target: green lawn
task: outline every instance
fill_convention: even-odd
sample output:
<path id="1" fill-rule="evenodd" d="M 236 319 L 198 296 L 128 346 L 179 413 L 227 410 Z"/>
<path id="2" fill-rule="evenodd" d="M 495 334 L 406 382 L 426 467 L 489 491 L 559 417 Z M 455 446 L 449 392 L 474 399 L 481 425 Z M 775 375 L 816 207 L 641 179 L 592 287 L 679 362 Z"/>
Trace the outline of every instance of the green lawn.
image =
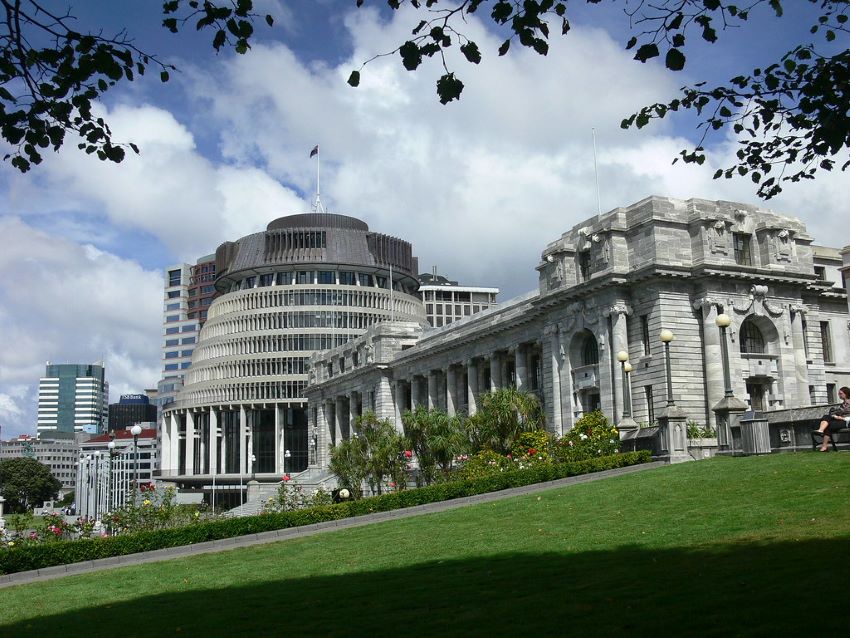
<path id="1" fill-rule="evenodd" d="M 72 577 L 0 590 L 0 636 L 282 636 L 613 635 L 846 635 L 850 606 L 850 454 L 803 453 L 689 463 L 457 510 L 257 547 Z"/>

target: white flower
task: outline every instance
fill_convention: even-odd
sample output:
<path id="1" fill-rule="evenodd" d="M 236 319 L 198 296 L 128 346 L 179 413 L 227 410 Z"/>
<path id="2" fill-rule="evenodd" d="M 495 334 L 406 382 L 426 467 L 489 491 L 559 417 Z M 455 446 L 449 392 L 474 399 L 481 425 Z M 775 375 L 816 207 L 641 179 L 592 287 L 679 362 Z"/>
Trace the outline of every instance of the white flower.
<path id="1" fill-rule="evenodd" d="M 582 440 L 586 440 L 588 438 L 587 435 L 582 433 L 581 435 L 580 433 L 580 439 Z"/>

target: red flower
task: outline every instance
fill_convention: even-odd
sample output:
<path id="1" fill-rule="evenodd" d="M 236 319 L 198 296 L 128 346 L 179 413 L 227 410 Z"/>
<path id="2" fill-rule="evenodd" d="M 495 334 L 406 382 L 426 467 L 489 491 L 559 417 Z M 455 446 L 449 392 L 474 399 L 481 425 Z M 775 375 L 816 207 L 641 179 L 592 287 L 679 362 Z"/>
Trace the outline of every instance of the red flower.
<path id="1" fill-rule="evenodd" d="M 412 452 L 411 450 L 405 450 L 404 455 L 407 458 L 412 458 L 413 453 Z"/>
<path id="2" fill-rule="evenodd" d="M 395 488 L 396 487 L 396 483 L 394 482 L 390 482 L 389 485 L 389 487 Z"/>
<path id="3" fill-rule="evenodd" d="M 287 473 L 282 477 L 282 481 L 287 482 L 291 480 L 291 476 Z"/>
<path id="4" fill-rule="evenodd" d="M 510 459 L 512 458 L 512 454 L 508 453 L 506 456 L 506 458 Z"/>
<path id="5" fill-rule="evenodd" d="M 532 456 L 537 454 L 537 452 L 536 448 L 529 448 L 528 453 L 528 454 Z"/>

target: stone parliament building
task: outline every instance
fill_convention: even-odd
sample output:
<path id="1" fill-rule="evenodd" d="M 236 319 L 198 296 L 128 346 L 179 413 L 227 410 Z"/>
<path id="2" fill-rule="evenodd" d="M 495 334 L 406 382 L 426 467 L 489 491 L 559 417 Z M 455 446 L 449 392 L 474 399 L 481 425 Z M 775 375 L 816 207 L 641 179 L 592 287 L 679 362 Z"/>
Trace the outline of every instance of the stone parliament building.
<path id="1" fill-rule="evenodd" d="M 538 290 L 439 328 L 429 327 L 417 288 L 418 263 L 408 242 L 370 231 L 364 222 L 344 215 L 320 214 L 293 215 L 273 221 L 266 231 L 223 244 L 216 250 L 216 297 L 200 334 L 184 387 L 163 413 L 161 478 L 195 490 L 221 489 L 242 491 L 244 477 L 275 485 L 285 471 L 296 481 L 312 485 L 327 479 L 328 447 L 351 435 L 353 419 L 369 409 L 401 426 L 400 414 L 420 404 L 454 413 L 475 413 L 482 393 L 508 385 L 536 393 L 545 408 L 547 429 L 560 435 L 584 413 L 599 408 L 616 424 L 622 424 L 625 404 L 635 422 L 650 425 L 663 418 L 667 404 L 666 366 L 660 331 L 672 330 L 670 391 L 683 415 L 703 426 L 716 426 L 715 408 L 724 397 L 721 338 L 715 319 L 722 313 L 732 318 L 727 333 L 733 395 L 768 413 L 836 401 L 837 388 L 850 384 L 850 341 L 846 281 L 849 268 L 838 249 L 817 247 L 801 221 L 742 203 L 652 197 L 580 223 L 542 249 Z M 616 356 L 626 351 L 633 371 L 626 377 Z"/>
<path id="2" fill-rule="evenodd" d="M 621 423 L 626 395 L 631 395 L 631 415 L 638 424 L 654 425 L 667 406 L 666 369 L 661 330 L 671 330 L 671 391 L 682 414 L 702 426 L 717 427 L 714 409 L 725 396 L 718 313 L 732 317 L 727 332 L 731 383 L 734 395 L 755 410 L 770 411 L 836 402 L 837 388 L 850 384 L 850 348 L 847 294 L 839 250 L 816 247 L 801 221 L 741 203 L 653 197 L 582 222 L 545 247 L 539 266 L 539 290 L 440 329 L 425 329 L 414 321 L 377 324 L 356 340 L 311 358 L 308 388 L 310 426 L 319 438 L 320 463 L 326 463 L 328 445 L 350 434 L 352 420 L 368 409 L 400 425 L 400 413 L 419 405 L 473 414 L 482 393 L 507 385 L 536 393 L 544 406 L 548 430 L 561 435 L 584 413 L 599 408 L 615 423 Z M 633 372 L 623 376 L 616 354 L 625 350 Z M 624 377 L 631 391 L 624 394 Z"/>

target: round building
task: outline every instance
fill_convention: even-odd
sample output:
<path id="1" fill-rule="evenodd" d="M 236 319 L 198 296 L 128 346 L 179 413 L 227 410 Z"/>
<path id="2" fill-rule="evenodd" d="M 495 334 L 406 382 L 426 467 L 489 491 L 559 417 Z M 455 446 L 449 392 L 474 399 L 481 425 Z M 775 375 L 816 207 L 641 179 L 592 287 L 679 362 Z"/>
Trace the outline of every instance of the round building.
<path id="1" fill-rule="evenodd" d="M 418 294 L 418 264 L 409 242 L 371 231 L 360 219 L 337 214 L 311 213 L 282 217 L 271 222 L 265 230 L 219 246 L 215 254 L 218 296 L 210 307 L 182 389 L 164 413 L 162 431 L 163 456 L 161 477 L 187 487 L 211 489 L 211 476 L 217 476 L 217 499 L 241 489 L 241 476 L 250 475 L 261 481 L 279 481 L 281 473 L 295 473 L 318 467 L 318 433 L 308 433 L 304 390 L 308 377 L 307 362 L 313 353 L 345 344 L 375 324 L 391 320 L 425 322 L 425 311 Z"/>

